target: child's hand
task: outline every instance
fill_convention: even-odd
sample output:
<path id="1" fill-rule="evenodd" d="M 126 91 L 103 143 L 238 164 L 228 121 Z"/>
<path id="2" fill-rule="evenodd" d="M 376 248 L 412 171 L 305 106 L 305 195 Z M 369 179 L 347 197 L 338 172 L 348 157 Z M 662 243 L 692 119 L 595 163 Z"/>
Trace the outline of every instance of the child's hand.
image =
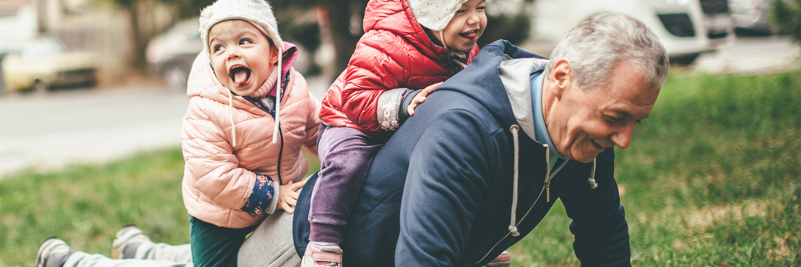
<path id="1" fill-rule="evenodd" d="M 438 86 L 444 82 L 440 82 L 428 86 L 421 91 L 415 96 L 410 104 L 407 108 L 409 115 L 410 116 L 414 115 L 414 111 L 417 105 L 424 102 L 425 101 L 427 96 Z"/>
<path id="2" fill-rule="evenodd" d="M 290 182 L 289 184 L 279 186 L 279 196 L 277 200 L 279 200 L 278 207 L 284 210 L 290 214 L 294 213 L 294 208 L 297 202 L 299 195 L 296 191 L 304 186 L 307 180 L 303 180 L 295 183 Z"/>

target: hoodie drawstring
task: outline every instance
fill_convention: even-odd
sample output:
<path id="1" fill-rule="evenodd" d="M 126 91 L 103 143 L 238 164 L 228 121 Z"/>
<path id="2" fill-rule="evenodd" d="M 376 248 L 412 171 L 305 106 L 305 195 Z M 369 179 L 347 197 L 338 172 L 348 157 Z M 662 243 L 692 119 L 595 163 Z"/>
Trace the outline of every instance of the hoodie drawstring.
<path id="1" fill-rule="evenodd" d="M 228 105 L 229 112 L 229 116 L 231 124 L 232 134 L 232 147 L 236 147 L 236 139 L 235 126 L 233 116 L 232 98 L 232 94 L 230 90 L 231 89 L 225 91 L 229 92 L 228 93 L 229 101 L 229 107 Z"/>
<path id="2" fill-rule="evenodd" d="M 549 188 L 550 182 L 550 178 L 549 180 L 550 174 L 550 149 L 548 145 L 549 144 L 544 144 L 544 145 L 546 152 L 546 172 L 544 184 L 546 188 L 546 202 L 549 202 L 550 198 Z"/>
<path id="3" fill-rule="evenodd" d="M 551 174 L 550 155 L 550 149 L 547 143 L 543 145 L 545 147 L 546 153 L 546 174 L 544 184 L 546 192 L 546 202 L 550 202 L 550 193 L 549 186 L 550 188 L 550 183 L 554 176 L 567 164 L 569 160 L 564 160 L 562 164 L 558 167 Z"/>
<path id="4" fill-rule="evenodd" d="M 278 79 L 276 82 L 276 86 L 275 91 L 276 89 L 275 123 L 275 127 L 274 127 L 272 143 L 276 143 L 278 138 L 279 133 L 280 121 L 279 123 L 280 113 L 281 91 L 280 87 L 283 82 L 282 64 L 283 50 L 283 43 L 278 52 L 278 66 L 277 64 L 279 75 Z"/>
<path id="5" fill-rule="evenodd" d="M 508 229 L 513 237 L 517 237 L 521 234 L 516 226 L 516 213 L 518 201 L 519 173 L 519 158 L 520 154 L 519 147 L 519 125 L 513 125 L 509 127 L 513 137 L 514 152 L 513 189 L 512 195 L 511 218 Z M 564 162 L 551 173 L 550 158 L 550 149 L 547 143 L 542 146 L 544 146 L 546 153 L 546 173 L 544 186 L 546 191 L 546 199 L 548 203 L 550 197 L 549 186 L 551 179 L 566 165 L 569 160 L 564 160 Z M 596 160 L 593 160 L 593 164 L 589 181 L 592 189 L 596 189 L 598 185 L 594 180 L 596 165 Z"/>
<path id="6" fill-rule="evenodd" d="M 519 165 L 519 142 L 518 137 L 519 125 L 513 125 L 509 128 L 513 136 L 514 148 L 514 154 L 513 189 L 512 199 L 511 216 L 511 220 L 510 224 L 508 228 L 512 236 L 516 237 L 520 235 L 518 230 L 516 226 L 516 213 L 518 197 Z"/>
<path id="7" fill-rule="evenodd" d="M 596 159 L 593 160 L 593 165 L 591 171 L 591 175 L 589 179 L 588 177 L 588 181 L 591 187 L 591 189 L 596 189 L 598 186 L 595 179 L 594 179 L 596 167 Z"/>

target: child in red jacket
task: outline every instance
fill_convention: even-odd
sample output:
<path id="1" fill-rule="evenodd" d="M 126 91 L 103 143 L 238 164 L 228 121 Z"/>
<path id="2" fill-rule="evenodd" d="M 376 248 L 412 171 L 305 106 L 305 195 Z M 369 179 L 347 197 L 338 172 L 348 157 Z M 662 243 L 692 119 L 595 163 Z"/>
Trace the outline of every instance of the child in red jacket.
<path id="1" fill-rule="evenodd" d="M 339 245 L 342 241 L 342 234 L 351 211 L 355 204 L 373 157 L 378 150 L 405 119 L 414 114 L 414 108 L 425 100 L 426 96 L 438 85 L 465 67 L 479 51 L 476 42 L 486 28 L 485 0 L 373 0 L 366 7 L 364 22 L 364 35 L 358 43 L 347 68 L 332 85 L 323 100 L 320 118 L 324 121 L 319 132 L 318 151 L 321 161 L 321 170 L 312 197 L 309 217 L 310 225 L 310 242 L 305 253 L 302 266 L 341 266 L 342 251 Z"/>

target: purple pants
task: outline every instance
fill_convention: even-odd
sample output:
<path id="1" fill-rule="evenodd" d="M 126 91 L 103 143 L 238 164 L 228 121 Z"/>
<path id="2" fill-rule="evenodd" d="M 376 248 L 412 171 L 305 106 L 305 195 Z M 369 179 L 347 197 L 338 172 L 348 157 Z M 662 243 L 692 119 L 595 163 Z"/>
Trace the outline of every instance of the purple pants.
<path id="1" fill-rule="evenodd" d="M 385 141 L 366 134 L 359 130 L 348 127 L 327 126 L 322 124 L 318 133 L 318 154 L 321 160 L 321 168 L 317 182 L 312 193 L 309 213 L 310 231 L 309 240 L 315 242 L 329 242 L 338 244 L 342 242 L 342 233 L 351 211 L 355 205 L 368 170 L 376 153 Z"/>

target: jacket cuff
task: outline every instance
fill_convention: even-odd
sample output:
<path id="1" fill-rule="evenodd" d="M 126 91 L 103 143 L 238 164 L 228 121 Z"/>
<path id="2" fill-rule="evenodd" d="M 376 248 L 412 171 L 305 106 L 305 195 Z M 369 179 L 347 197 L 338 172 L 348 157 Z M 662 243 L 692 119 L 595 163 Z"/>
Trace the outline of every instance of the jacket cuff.
<path id="1" fill-rule="evenodd" d="M 274 183 L 270 177 L 262 174 L 257 174 L 257 179 L 255 180 L 255 184 L 250 195 L 245 204 L 241 209 L 254 217 L 261 215 L 263 212 L 272 213 L 275 209 L 277 201 L 273 201 L 274 197 L 278 192 L 278 187 L 274 185 Z M 273 210 L 269 210 L 271 206 Z"/>
<path id="2" fill-rule="evenodd" d="M 274 201 L 271 201 L 264 211 L 264 212 L 268 214 L 272 214 L 276 211 L 278 203 L 281 201 L 277 199 L 272 200 Z M 276 199 L 280 196 L 280 185 L 278 181 L 273 181 L 273 185 L 274 195 Z"/>
<path id="3" fill-rule="evenodd" d="M 389 131 L 396 131 L 400 125 L 399 118 L 399 112 L 402 110 L 401 105 L 404 93 L 411 90 L 410 89 L 402 88 L 397 88 L 395 89 L 387 90 L 380 95 L 378 100 L 377 115 L 378 123 L 382 130 Z"/>
<path id="4" fill-rule="evenodd" d="M 424 89 L 420 89 L 416 90 L 406 90 L 403 95 L 402 98 L 400 106 L 401 107 L 398 113 L 399 119 L 399 124 L 403 124 L 407 118 L 408 119 L 411 116 L 408 111 L 407 108 L 412 102 L 414 98 L 419 92 L 423 90 Z"/>

